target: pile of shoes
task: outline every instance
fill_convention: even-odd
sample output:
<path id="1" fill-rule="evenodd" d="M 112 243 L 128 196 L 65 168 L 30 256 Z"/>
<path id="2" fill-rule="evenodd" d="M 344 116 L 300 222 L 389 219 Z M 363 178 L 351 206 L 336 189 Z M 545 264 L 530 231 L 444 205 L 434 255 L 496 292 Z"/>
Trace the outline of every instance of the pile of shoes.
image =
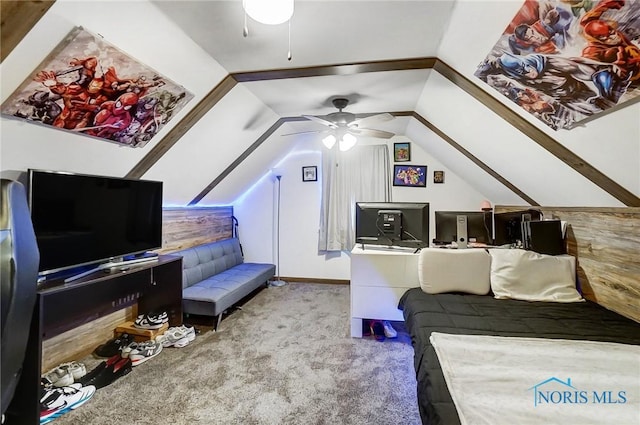
<path id="1" fill-rule="evenodd" d="M 157 314 L 155 313 L 142 314 L 138 315 L 134 323 L 134 327 L 141 329 L 147 329 L 151 330 L 160 329 L 163 325 L 163 324 L 168 322 L 168 316 L 166 312 L 162 312 Z"/>
<path id="2" fill-rule="evenodd" d="M 85 364 L 78 362 L 63 363 L 41 376 L 41 403 L 40 424 L 45 424 L 68 412 L 77 408 L 88 401 L 98 389 L 105 387 L 131 372 L 133 367 L 137 366 L 155 357 L 166 347 L 184 347 L 195 340 L 196 332 L 193 326 L 182 326 L 169 328 L 162 334 L 151 340 L 136 342 L 133 336 L 126 333 L 121 334 L 98 346 L 93 353 L 96 357 L 106 358 L 88 373 Z M 164 312 L 159 314 L 147 314 L 139 315 L 133 326 L 143 329 L 161 329 L 164 324 L 168 322 L 168 315 Z"/>
<path id="3" fill-rule="evenodd" d="M 40 424 L 45 424 L 50 422 L 62 415 L 79 407 L 90 399 L 96 391 L 96 387 L 87 383 L 84 381 L 87 374 L 85 364 L 77 362 L 71 362 L 67 363 L 63 363 L 41 376 L 40 413 Z"/>
<path id="4" fill-rule="evenodd" d="M 166 330 L 163 334 L 156 337 L 155 341 L 159 343 L 164 347 L 171 347 L 171 346 L 179 348 L 184 347 L 194 340 L 196 337 L 196 332 L 193 326 L 184 326 L 172 327 Z"/>
<path id="5" fill-rule="evenodd" d="M 397 338 L 397 331 L 393 327 L 389 321 L 380 321 L 374 320 L 370 322 L 370 330 L 375 339 L 379 341 L 383 341 L 387 338 Z"/>

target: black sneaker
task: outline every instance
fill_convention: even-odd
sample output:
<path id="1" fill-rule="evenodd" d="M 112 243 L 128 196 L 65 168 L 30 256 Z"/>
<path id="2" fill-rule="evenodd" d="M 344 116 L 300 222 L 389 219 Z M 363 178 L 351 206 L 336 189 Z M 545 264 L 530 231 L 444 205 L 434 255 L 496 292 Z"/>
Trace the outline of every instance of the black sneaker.
<path id="1" fill-rule="evenodd" d="M 117 354 L 104 361 L 103 361 L 97 366 L 95 368 L 79 379 L 75 382 L 81 383 L 84 386 L 89 385 L 89 382 L 93 380 L 105 369 L 115 363 L 122 358 L 121 354 Z"/>
<path id="2" fill-rule="evenodd" d="M 131 335 L 124 333 L 119 336 L 108 341 L 106 343 L 99 346 L 94 350 L 94 354 L 98 357 L 109 358 L 119 354 L 122 349 L 127 346 L 134 341 L 133 337 Z"/>
<path id="3" fill-rule="evenodd" d="M 128 374 L 132 371 L 132 359 L 120 357 L 115 361 L 109 364 L 107 364 L 94 376 L 87 383 L 87 385 L 91 385 L 98 389 L 102 388 L 112 383 L 121 377 Z"/>
<path id="4" fill-rule="evenodd" d="M 385 337 L 384 327 L 382 323 L 378 321 L 372 321 L 370 325 L 371 334 L 374 336 L 377 341 L 384 341 Z"/>

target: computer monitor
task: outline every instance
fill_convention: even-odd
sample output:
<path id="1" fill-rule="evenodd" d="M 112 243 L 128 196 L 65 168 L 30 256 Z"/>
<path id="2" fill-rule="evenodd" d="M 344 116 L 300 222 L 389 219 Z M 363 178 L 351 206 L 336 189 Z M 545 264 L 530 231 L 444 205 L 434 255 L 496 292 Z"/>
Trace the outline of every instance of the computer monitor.
<path id="1" fill-rule="evenodd" d="M 495 232 L 494 241 L 494 245 L 516 244 L 519 242 L 524 244 L 522 229 L 522 222 L 525 221 L 541 220 L 542 214 L 539 210 L 533 209 L 526 210 L 514 211 L 500 213 L 494 213 L 494 226 Z"/>
<path id="2" fill-rule="evenodd" d="M 466 217 L 466 242 L 474 242 L 487 244 L 491 244 L 493 231 L 492 223 L 491 212 L 479 211 L 435 211 L 435 218 L 436 236 L 434 240 L 434 244 L 449 244 L 455 241 L 460 243 L 460 238 L 458 234 L 458 216 Z"/>
<path id="3" fill-rule="evenodd" d="M 421 248 L 429 245 L 429 203 L 405 202 L 357 202 L 356 207 L 356 242 L 370 244 Z"/>

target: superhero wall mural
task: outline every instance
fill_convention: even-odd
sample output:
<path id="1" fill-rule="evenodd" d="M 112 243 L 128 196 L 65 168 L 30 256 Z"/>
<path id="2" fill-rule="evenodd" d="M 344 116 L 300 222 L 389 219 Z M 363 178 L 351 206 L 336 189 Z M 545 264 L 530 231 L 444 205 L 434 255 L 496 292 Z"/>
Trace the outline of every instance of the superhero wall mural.
<path id="1" fill-rule="evenodd" d="M 190 92 L 104 41 L 99 37 L 77 26 L 34 72 L 1 106 L 2 114 L 36 123 L 93 137 L 130 147 L 142 147 L 154 137 L 157 133 L 193 96 Z"/>
<path id="2" fill-rule="evenodd" d="M 564 0 L 550 1 L 526 0 L 488 56 L 477 68 L 475 75 L 553 129 L 569 129 L 584 120 L 636 98 L 640 95 L 640 0 Z"/>

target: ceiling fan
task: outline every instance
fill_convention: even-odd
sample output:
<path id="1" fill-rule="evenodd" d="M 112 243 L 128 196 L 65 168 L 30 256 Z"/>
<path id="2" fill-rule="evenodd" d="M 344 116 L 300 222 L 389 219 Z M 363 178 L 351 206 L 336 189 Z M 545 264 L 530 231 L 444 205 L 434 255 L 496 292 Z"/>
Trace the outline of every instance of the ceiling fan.
<path id="1" fill-rule="evenodd" d="M 355 114 L 342 111 L 350 103 L 347 98 L 338 97 L 332 100 L 333 105 L 339 110 L 324 116 L 303 115 L 304 118 L 327 126 L 329 130 L 317 130 L 286 134 L 288 135 L 310 133 L 315 133 L 328 134 L 323 140 L 324 145 L 330 150 L 337 142 L 341 151 L 345 151 L 350 149 L 356 144 L 357 140 L 356 136 L 370 137 L 388 139 L 394 136 L 394 133 L 376 129 L 366 128 L 377 122 L 383 122 L 392 120 L 394 116 L 388 113 L 377 114 L 357 119 Z"/>

